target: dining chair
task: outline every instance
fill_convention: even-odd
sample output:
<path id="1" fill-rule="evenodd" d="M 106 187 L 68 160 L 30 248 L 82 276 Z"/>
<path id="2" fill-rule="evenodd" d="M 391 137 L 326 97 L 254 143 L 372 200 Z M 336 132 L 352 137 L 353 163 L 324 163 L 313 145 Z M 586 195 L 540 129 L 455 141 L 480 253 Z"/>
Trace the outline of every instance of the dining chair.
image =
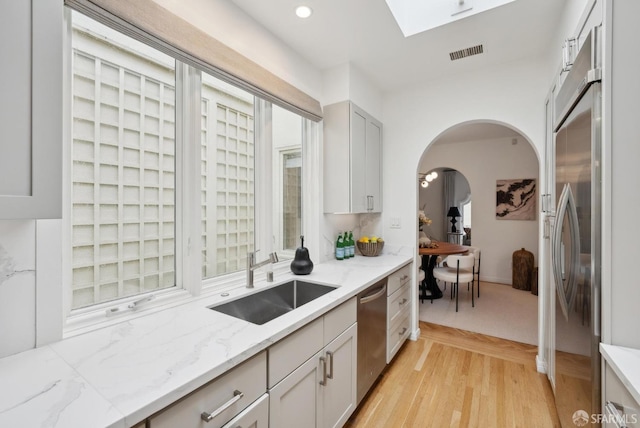
<path id="1" fill-rule="evenodd" d="M 420 298 L 421 296 L 421 300 L 423 303 L 423 298 L 426 293 L 423 294 L 422 290 L 427 285 L 424 283 L 425 279 L 425 273 L 423 269 L 419 266 L 418 265 L 417 273 L 418 291 Z"/>
<path id="2" fill-rule="evenodd" d="M 473 254 L 467 255 L 450 255 L 447 259 L 448 267 L 435 267 L 433 273 L 434 277 L 443 281 L 452 283 L 452 299 L 455 294 L 456 302 L 456 312 L 458 312 L 458 303 L 459 283 L 462 282 L 471 283 L 471 289 L 472 307 L 475 307 L 473 286 L 474 274 L 474 268 L 475 258 Z"/>
<path id="3" fill-rule="evenodd" d="M 481 252 L 480 248 L 472 246 L 468 246 L 469 250 L 468 249 L 469 254 L 474 255 L 475 260 L 473 270 L 474 278 L 473 282 L 477 282 L 477 297 L 480 298 L 480 272 Z"/>

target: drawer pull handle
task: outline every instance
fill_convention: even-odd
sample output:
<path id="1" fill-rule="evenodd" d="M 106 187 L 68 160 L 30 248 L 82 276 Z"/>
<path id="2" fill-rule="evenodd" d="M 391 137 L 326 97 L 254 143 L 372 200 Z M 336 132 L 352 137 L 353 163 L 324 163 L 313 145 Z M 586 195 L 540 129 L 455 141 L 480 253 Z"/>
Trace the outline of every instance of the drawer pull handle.
<path id="1" fill-rule="evenodd" d="M 326 353 L 329 360 L 329 373 L 327 376 L 328 379 L 333 379 L 333 360 L 334 360 L 333 356 L 333 352 L 329 351 L 326 352 Z"/>
<path id="2" fill-rule="evenodd" d="M 399 304 L 401 306 L 402 306 L 407 303 L 408 299 L 404 298 L 403 299 Z"/>
<path id="3" fill-rule="evenodd" d="M 400 333 L 399 331 L 399 336 L 403 336 L 406 332 L 407 331 L 407 327 L 404 327 L 402 331 Z"/>
<path id="4" fill-rule="evenodd" d="M 402 282 L 408 279 L 410 277 L 407 275 L 403 275 L 400 279 L 401 283 Z"/>
<path id="5" fill-rule="evenodd" d="M 611 401 L 607 401 L 605 407 L 606 414 L 611 417 L 614 426 L 618 428 L 626 428 L 627 426 L 625 422 L 626 418 L 624 406 L 617 403 Z"/>
<path id="6" fill-rule="evenodd" d="M 322 379 L 319 383 L 321 384 L 319 385 L 325 386 L 327 383 L 327 362 L 325 357 L 321 356 L 319 359 L 322 364 Z"/>
<path id="7" fill-rule="evenodd" d="M 243 398 L 244 394 L 238 390 L 233 391 L 233 397 L 217 409 L 210 413 L 204 412 L 201 415 L 201 419 L 206 422 L 209 422 L 216 417 L 226 410 L 238 401 Z"/>

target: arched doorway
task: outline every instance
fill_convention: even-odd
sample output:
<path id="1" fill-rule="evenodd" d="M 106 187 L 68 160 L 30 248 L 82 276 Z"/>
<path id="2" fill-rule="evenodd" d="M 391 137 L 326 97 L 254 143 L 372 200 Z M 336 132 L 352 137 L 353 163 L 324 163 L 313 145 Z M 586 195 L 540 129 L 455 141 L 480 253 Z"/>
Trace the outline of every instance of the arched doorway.
<path id="1" fill-rule="evenodd" d="M 426 321 L 531 344 L 538 345 L 538 297 L 527 291 L 511 288 L 512 272 L 511 263 L 513 252 L 523 247 L 532 252 L 537 264 L 538 254 L 539 229 L 537 215 L 531 220 L 503 220 L 496 215 L 496 198 L 498 182 L 506 180 L 533 179 L 538 184 L 540 167 L 538 156 L 528 138 L 517 131 L 504 125 L 492 123 L 468 123 L 458 125 L 444 132 L 430 144 L 426 145 L 416 173 L 448 169 L 457 171 L 468 180 L 472 205 L 471 217 L 471 244 L 482 250 L 482 264 L 481 279 L 483 293 L 473 309 L 470 302 L 462 304 L 458 314 L 448 315 L 446 306 L 452 304 L 445 291 L 445 298 L 432 304 L 420 304 L 419 318 Z M 498 297 L 492 297 L 491 288 L 503 293 Z M 424 312 L 438 316 L 428 319 L 423 319 Z M 466 287 L 460 287 L 460 299 L 466 294 Z M 419 209 L 424 205 L 420 199 L 417 205 Z M 445 306 L 445 311 L 440 311 L 436 306 Z M 464 218 L 458 220 L 464 222 Z"/>

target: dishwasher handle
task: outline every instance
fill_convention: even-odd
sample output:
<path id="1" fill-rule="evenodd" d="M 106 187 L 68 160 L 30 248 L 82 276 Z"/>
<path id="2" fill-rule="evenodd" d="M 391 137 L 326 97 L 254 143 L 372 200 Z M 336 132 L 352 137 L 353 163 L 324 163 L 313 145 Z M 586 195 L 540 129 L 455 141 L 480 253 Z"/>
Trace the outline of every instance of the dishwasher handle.
<path id="1" fill-rule="evenodd" d="M 384 294 L 386 297 L 386 292 L 387 286 L 385 283 L 380 289 L 373 292 L 372 293 L 365 296 L 359 298 L 359 303 L 361 304 L 365 304 L 377 299 L 383 296 Z"/>

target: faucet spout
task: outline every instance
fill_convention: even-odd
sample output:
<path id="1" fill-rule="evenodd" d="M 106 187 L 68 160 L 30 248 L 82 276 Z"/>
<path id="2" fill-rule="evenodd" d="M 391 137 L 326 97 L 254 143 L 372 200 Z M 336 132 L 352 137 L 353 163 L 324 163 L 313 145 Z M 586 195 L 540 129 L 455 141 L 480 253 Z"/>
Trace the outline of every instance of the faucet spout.
<path id="1" fill-rule="evenodd" d="M 247 264 L 246 287 L 249 288 L 254 288 L 254 270 L 259 268 L 269 263 L 277 263 L 279 260 L 277 254 L 274 252 L 270 253 L 269 258 L 257 263 L 256 264 L 255 258 L 256 252 L 249 252 L 247 256 Z"/>

